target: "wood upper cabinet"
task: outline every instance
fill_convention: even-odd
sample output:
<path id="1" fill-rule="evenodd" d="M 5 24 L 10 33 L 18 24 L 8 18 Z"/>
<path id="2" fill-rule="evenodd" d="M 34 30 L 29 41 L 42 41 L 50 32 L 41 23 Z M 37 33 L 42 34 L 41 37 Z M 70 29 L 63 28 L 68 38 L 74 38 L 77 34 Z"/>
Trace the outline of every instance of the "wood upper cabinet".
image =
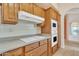
<path id="1" fill-rule="evenodd" d="M 44 13 L 45 13 L 43 9 L 35 4 L 29 3 L 23 3 L 21 4 L 20 5 L 20 9 L 21 11 L 25 11 L 33 14 L 39 16 L 44 17 Z"/>
<path id="2" fill-rule="evenodd" d="M 44 9 L 43 9 L 38 6 L 34 4 L 34 15 L 41 16 L 41 17 L 45 17 L 45 13 Z"/>
<path id="3" fill-rule="evenodd" d="M 20 10 L 22 11 L 26 11 L 33 14 L 33 4 L 31 3 L 21 3 L 20 6 Z"/>
<path id="4" fill-rule="evenodd" d="M 54 12 L 54 19 L 57 20 L 57 14 L 58 14 L 55 10 Z"/>
<path id="5" fill-rule="evenodd" d="M 45 19 L 43 27 L 41 27 L 41 32 L 47 34 L 51 34 L 51 17 L 50 10 L 49 9 L 45 11 Z"/>
<path id="6" fill-rule="evenodd" d="M 50 15 L 51 13 L 50 17 L 54 18 L 54 11 L 51 7 L 50 12 L 51 12 Z"/>
<path id="7" fill-rule="evenodd" d="M 11 3 L 5 3 L 3 4 L 2 5 L 2 11 L 3 19 L 2 23 L 9 24 L 14 24 L 18 22 L 18 18 L 17 20 L 18 16 L 19 4 Z"/>
<path id="8" fill-rule="evenodd" d="M 56 20 L 57 18 L 56 19 L 57 14 L 55 10 L 51 8 L 50 11 L 50 15 L 51 13 L 50 17 Z"/>
<path id="9" fill-rule="evenodd" d="M 20 9 L 21 11 L 25 11 L 33 14 L 39 16 L 44 17 L 44 13 L 45 13 L 43 9 L 35 4 L 31 3 L 23 3 L 21 4 L 20 5 Z"/>

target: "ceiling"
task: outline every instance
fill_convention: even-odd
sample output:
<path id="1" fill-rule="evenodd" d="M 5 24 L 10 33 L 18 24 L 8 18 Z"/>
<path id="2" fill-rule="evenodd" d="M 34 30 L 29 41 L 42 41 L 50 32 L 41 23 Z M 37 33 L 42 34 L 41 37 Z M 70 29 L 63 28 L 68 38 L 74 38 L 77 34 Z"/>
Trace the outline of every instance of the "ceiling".
<path id="1" fill-rule="evenodd" d="M 71 14 L 75 14 L 73 13 L 78 14 L 79 14 L 79 3 L 38 3 L 36 4 L 45 9 L 46 9 L 50 7 L 50 6 L 54 7 L 53 6 L 58 10 L 60 14 L 62 13 Z"/>
<path id="2" fill-rule="evenodd" d="M 79 13 L 79 3 L 58 3 L 57 5 L 60 12 L 61 10 L 62 14 L 63 12 L 70 13 Z"/>

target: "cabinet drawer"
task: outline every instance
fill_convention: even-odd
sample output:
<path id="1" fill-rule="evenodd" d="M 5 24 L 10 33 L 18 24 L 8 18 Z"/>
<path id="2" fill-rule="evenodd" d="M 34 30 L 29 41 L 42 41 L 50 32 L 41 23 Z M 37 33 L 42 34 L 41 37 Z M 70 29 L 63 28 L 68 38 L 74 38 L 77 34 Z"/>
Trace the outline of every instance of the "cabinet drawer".
<path id="1" fill-rule="evenodd" d="M 42 55 L 46 50 L 47 52 L 47 45 L 42 45 L 44 46 L 41 46 L 27 53 L 24 54 L 27 56 L 38 56 Z"/>
<path id="2" fill-rule="evenodd" d="M 46 51 L 40 56 L 47 56 L 47 51 Z"/>
<path id="3" fill-rule="evenodd" d="M 47 44 L 47 40 L 42 40 L 41 42 L 40 40 L 40 45 L 42 45 Z"/>
<path id="4" fill-rule="evenodd" d="M 38 42 L 25 46 L 25 52 L 31 51 L 32 50 L 38 47 L 39 47 L 39 42 Z"/>
<path id="5" fill-rule="evenodd" d="M 22 56 L 23 54 L 23 48 L 19 48 L 5 53 L 2 55 L 7 56 Z"/>

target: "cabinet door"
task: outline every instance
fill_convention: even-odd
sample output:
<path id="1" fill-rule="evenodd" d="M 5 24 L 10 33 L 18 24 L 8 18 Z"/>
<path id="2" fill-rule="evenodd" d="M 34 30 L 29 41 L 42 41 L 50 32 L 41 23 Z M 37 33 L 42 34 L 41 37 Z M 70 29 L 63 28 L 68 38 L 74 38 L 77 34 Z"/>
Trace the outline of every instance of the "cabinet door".
<path id="1" fill-rule="evenodd" d="M 55 19 L 56 19 L 56 11 L 54 9 L 50 9 L 50 13 L 52 18 Z"/>
<path id="2" fill-rule="evenodd" d="M 42 46 L 41 46 L 27 53 L 26 51 L 25 55 L 28 56 L 38 56 L 42 55 L 46 50 L 47 52 L 47 44 Z"/>
<path id="3" fill-rule="evenodd" d="M 47 44 L 47 40 L 44 40 L 40 41 L 40 46 L 46 44 Z"/>
<path id="4" fill-rule="evenodd" d="M 39 16 L 44 17 L 45 13 L 44 14 L 44 9 L 43 9 L 38 6 L 34 4 L 34 15 L 35 15 Z"/>
<path id="5" fill-rule="evenodd" d="M 23 53 L 23 48 L 19 48 L 5 53 L 3 53 L 3 56 L 22 56 L 24 52 Z"/>
<path id="6" fill-rule="evenodd" d="M 50 9 L 50 15 L 51 13 L 50 17 L 54 18 L 54 10 L 52 9 Z"/>
<path id="7" fill-rule="evenodd" d="M 20 5 L 20 9 L 21 11 L 25 11 L 33 14 L 33 4 L 31 3 L 21 3 Z"/>
<path id="8" fill-rule="evenodd" d="M 56 16 L 57 12 L 55 10 L 54 12 L 54 19 L 57 20 Z"/>
<path id="9" fill-rule="evenodd" d="M 38 42 L 25 46 L 25 52 L 28 52 L 34 49 L 39 47 L 39 42 Z"/>
<path id="10" fill-rule="evenodd" d="M 4 4 L 2 4 L 2 14 L 3 18 L 2 23 L 6 22 L 7 20 L 8 22 L 8 4 L 6 3 Z M 6 9 L 6 10 L 5 11 L 5 9 Z"/>
<path id="11" fill-rule="evenodd" d="M 3 23 L 13 24 L 17 23 L 18 19 L 17 21 L 17 15 L 19 8 L 19 4 L 9 3 L 4 3 L 3 5 L 2 3 L 2 7 L 3 11 L 2 9 L 3 13 Z"/>

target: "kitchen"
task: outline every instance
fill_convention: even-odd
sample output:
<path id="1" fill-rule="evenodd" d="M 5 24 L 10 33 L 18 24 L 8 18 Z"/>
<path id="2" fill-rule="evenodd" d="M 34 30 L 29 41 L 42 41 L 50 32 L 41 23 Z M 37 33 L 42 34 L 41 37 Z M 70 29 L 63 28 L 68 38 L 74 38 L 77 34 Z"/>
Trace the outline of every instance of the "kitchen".
<path id="1" fill-rule="evenodd" d="M 60 26 L 61 28 L 60 23 L 61 23 L 60 20 L 61 15 L 60 14 L 56 8 L 50 4 L 44 3 L 35 3 L 37 4 L 33 3 L 1 3 L 0 6 L 0 20 L 1 18 L 0 23 L 1 21 L 0 28 L 0 55 L 3 56 L 51 56 L 60 48 L 61 42 L 61 37 L 60 34 L 61 36 Z"/>

